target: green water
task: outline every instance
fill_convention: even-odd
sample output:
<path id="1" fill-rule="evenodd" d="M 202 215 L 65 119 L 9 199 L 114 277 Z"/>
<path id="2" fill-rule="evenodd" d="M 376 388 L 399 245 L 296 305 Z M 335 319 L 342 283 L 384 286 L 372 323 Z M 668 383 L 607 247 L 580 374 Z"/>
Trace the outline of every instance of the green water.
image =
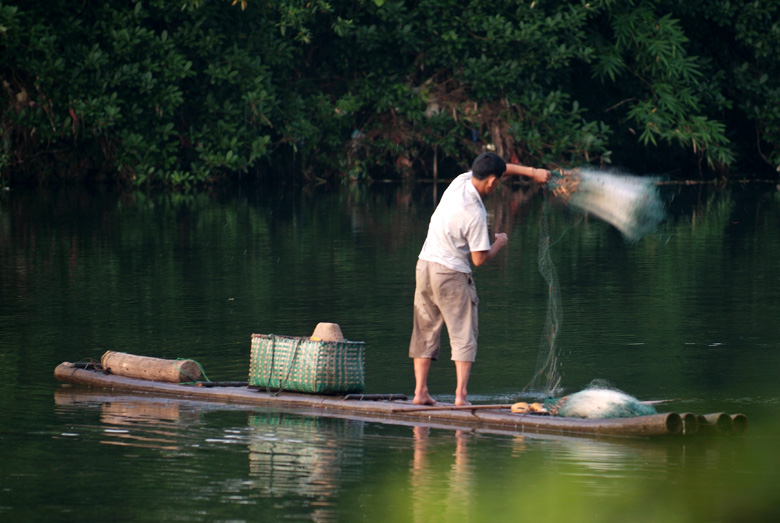
<path id="1" fill-rule="evenodd" d="M 632 245 L 602 221 L 575 216 L 568 208 L 548 207 L 553 259 L 560 281 L 562 320 L 558 341 L 562 388 L 572 393 L 598 377 L 643 400 L 669 400 L 660 410 L 746 413 L 752 423 L 745 437 L 659 440 L 503 435 L 311 417 L 289 412 L 213 405 L 62 386 L 51 375 L 58 362 L 98 358 L 106 350 L 198 360 L 213 380 L 246 380 L 252 332 L 306 336 L 321 321 L 338 322 L 347 338 L 367 342 L 367 392 L 413 392 L 413 379 L 407 353 L 416 260 L 435 200 L 432 186 L 318 189 L 284 192 L 256 189 L 198 196 L 123 195 L 97 190 L 8 191 L 0 198 L 0 519 L 11 521 L 161 520 L 186 521 L 761 521 L 780 517 L 780 387 L 777 376 L 780 368 L 780 193 L 775 186 L 665 187 L 669 218 L 659 232 Z M 480 350 L 469 387 L 473 401 L 512 402 L 534 375 L 549 295 L 536 263 L 543 198 L 504 188 L 488 201 L 492 229 L 509 233 L 510 245 L 495 260 L 474 272 L 480 297 Z M 438 400 L 453 400 L 454 370 L 446 353 L 433 369 L 429 387 Z"/>

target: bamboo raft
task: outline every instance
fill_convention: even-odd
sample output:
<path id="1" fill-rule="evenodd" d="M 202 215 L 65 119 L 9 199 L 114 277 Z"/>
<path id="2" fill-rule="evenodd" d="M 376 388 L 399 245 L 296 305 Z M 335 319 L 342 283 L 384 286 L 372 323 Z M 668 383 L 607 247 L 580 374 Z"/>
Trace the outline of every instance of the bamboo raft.
<path id="1" fill-rule="evenodd" d="M 609 419 L 587 419 L 529 414 L 515 414 L 510 411 L 510 405 L 474 405 L 466 407 L 439 404 L 429 407 L 415 405 L 401 394 L 351 394 L 344 396 L 331 396 L 277 391 L 273 392 L 249 387 L 244 383 L 228 382 L 200 382 L 188 384 L 151 380 L 105 373 L 99 370 L 64 361 L 54 370 L 54 377 L 63 383 L 108 390 L 157 395 L 217 403 L 285 409 L 316 416 L 357 418 L 386 423 L 423 425 L 457 429 L 490 430 L 514 434 L 535 433 L 608 436 L 623 437 L 666 437 L 725 436 L 744 433 L 748 426 L 747 418 L 741 414 L 718 413 L 703 415 L 672 412 L 631 418 Z"/>

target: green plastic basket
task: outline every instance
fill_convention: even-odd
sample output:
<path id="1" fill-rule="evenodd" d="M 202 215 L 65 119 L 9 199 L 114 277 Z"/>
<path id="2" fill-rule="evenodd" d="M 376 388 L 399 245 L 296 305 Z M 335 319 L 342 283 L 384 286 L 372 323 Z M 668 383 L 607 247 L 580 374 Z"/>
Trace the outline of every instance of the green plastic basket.
<path id="1" fill-rule="evenodd" d="M 365 385 L 365 343 L 350 341 L 337 342 L 331 341 L 315 341 L 305 337 L 295 337 L 272 335 L 252 334 L 249 386 L 278 391 L 288 391 L 318 394 L 342 394 L 363 392 Z"/>

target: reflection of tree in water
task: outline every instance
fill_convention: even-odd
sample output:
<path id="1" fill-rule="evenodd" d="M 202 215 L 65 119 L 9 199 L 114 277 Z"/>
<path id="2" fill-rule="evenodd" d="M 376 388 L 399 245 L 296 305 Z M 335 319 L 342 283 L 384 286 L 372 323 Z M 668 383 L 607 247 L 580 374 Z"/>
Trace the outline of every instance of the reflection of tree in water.
<path id="1" fill-rule="evenodd" d="M 362 446 L 350 445 L 351 441 L 361 440 L 363 436 L 363 422 L 357 421 L 304 416 L 280 413 L 250 415 L 249 426 L 252 434 L 249 446 L 250 476 L 260 478 L 256 485 L 262 495 L 282 498 L 290 496 L 311 498 L 312 512 L 309 516 L 315 521 L 330 521 L 336 519 L 337 513 L 335 506 L 348 473 L 346 469 L 362 461 Z"/>

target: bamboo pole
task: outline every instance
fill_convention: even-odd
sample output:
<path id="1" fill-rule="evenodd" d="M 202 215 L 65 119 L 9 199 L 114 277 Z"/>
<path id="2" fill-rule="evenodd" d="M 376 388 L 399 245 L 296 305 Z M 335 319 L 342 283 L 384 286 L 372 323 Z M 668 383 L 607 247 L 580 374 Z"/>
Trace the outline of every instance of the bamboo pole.
<path id="1" fill-rule="evenodd" d="M 555 429 L 560 432 L 587 433 L 616 436 L 648 437 L 653 436 L 672 436 L 680 434 L 682 427 L 682 421 L 680 415 L 675 412 L 630 418 L 592 419 L 568 418 L 553 416 L 542 416 L 528 414 L 517 416 L 523 418 L 522 423 L 524 430 L 550 430 Z"/>
<path id="2" fill-rule="evenodd" d="M 699 427 L 699 431 L 704 435 L 710 435 L 714 434 L 721 435 L 725 435 L 732 432 L 733 422 L 731 417 L 725 413 L 710 413 L 712 414 L 698 415 Z"/>
<path id="3" fill-rule="evenodd" d="M 249 382 L 245 381 L 199 381 L 194 385 L 201 387 L 247 387 Z"/>
<path id="4" fill-rule="evenodd" d="M 743 414 L 739 413 L 731 415 L 732 423 L 732 429 L 731 434 L 744 434 L 747 430 L 749 425 L 747 417 Z"/>
<path id="5" fill-rule="evenodd" d="M 386 401 L 401 400 L 405 401 L 409 398 L 404 394 L 394 393 L 396 394 L 370 394 L 356 393 L 354 394 L 349 394 L 345 395 L 343 399 L 347 400 L 366 401 Z"/>
<path id="6" fill-rule="evenodd" d="M 699 430 L 699 421 L 697 416 L 692 413 L 689 412 L 685 413 L 679 413 L 682 421 L 682 434 L 686 436 L 691 436 L 697 434 Z"/>
<path id="7" fill-rule="evenodd" d="M 393 412 L 405 412 L 438 411 L 479 410 L 489 410 L 508 409 L 512 408 L 510 404 L 503 405 L 502 403 L 497 405 L 466 405 L 462 406 L 450 405 L 432 405 L 407 408 L 402 408 L 394 409 Z"/>

